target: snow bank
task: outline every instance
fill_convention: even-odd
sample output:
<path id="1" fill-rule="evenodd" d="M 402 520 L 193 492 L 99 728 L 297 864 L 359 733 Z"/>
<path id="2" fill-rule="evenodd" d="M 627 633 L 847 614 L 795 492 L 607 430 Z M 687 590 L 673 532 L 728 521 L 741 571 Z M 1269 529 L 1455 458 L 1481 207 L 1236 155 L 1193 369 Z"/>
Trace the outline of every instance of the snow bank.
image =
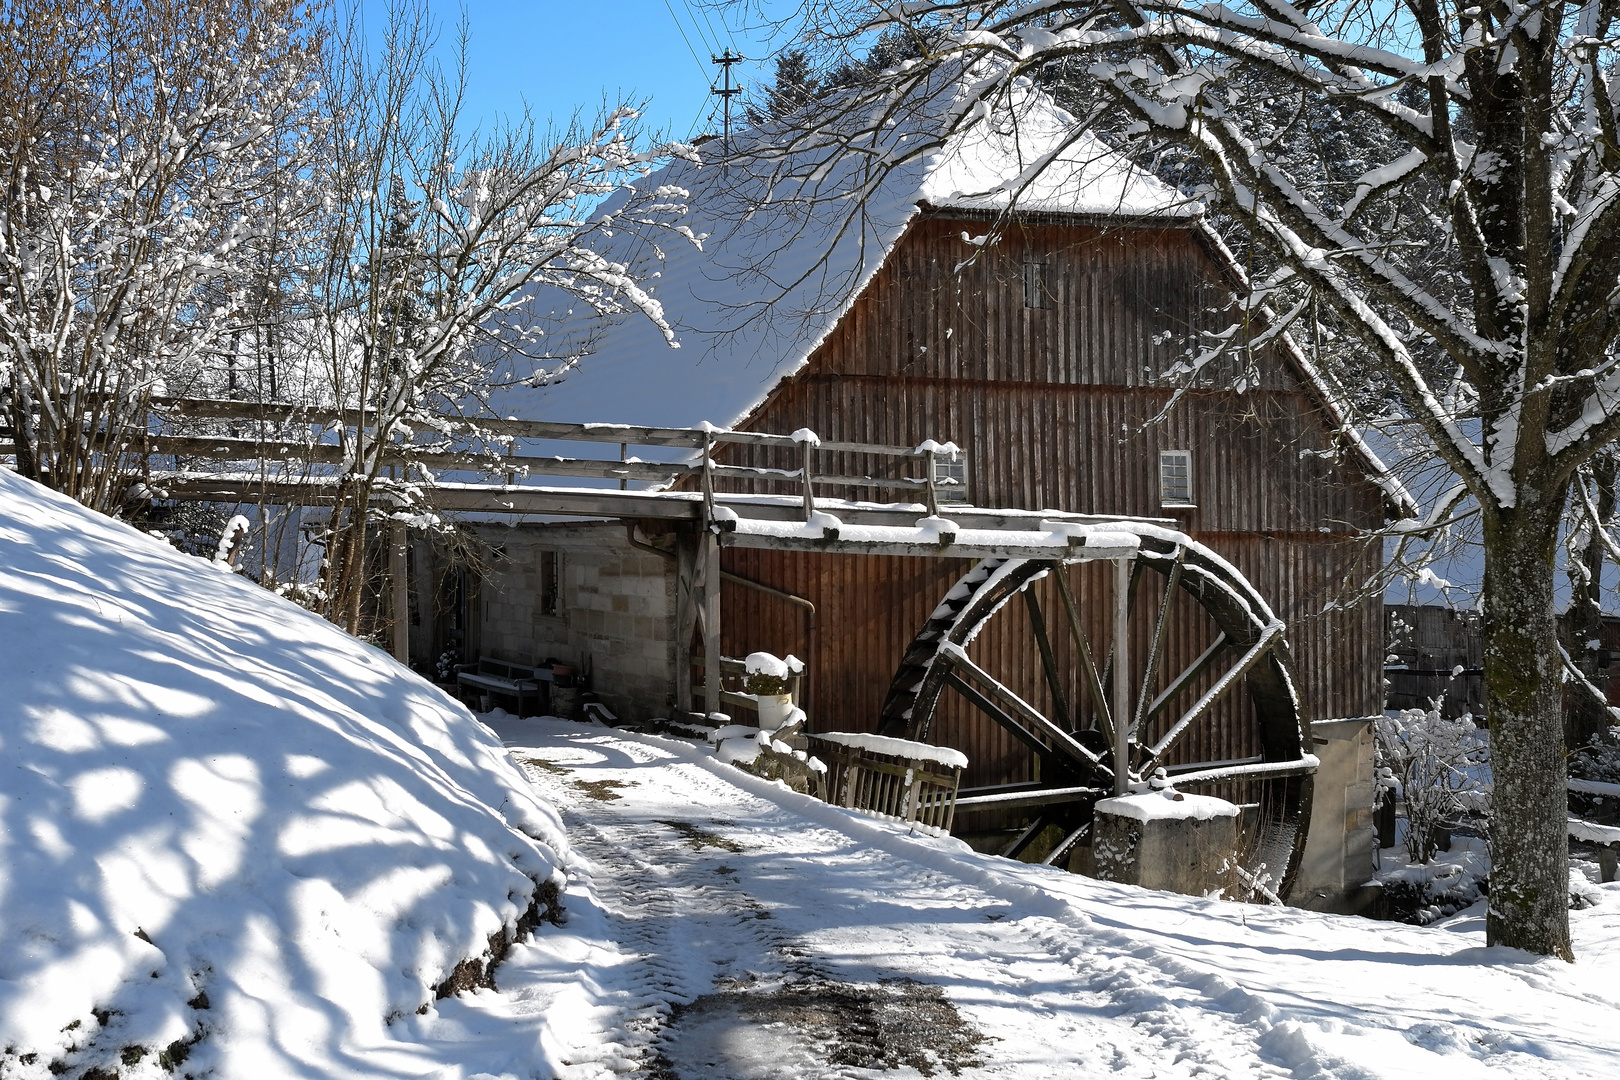
<path id="1" fill-rule="evenodd" d="M 965 754 L 955 749 L 871 734 L 857 733 L 826 732 L 816 734 L 814 738 L 869 752 L 914 760 L 935 762 L 947 767 L 966 768 L 969 762 Z"/>
<path id="2" fill-rule="evenodd" d="M 0 734 L 0 1075 L 22 1079 L 66 1073 L 163 1077 L 183 1056 L 185 1072 L 223 1077 L 413 1075 L 443 1070 L 410 1041 L 411 1021 L 461 960 L 478 956 L 529 908 L 536 881 L 559 880 L 564 832 L 490 734 L 464 710 L 380 651 L 241 579 L 0 469 L 0 653 L 5 671 Z"/>
<path id="3" fill-rule="evenodd" d="M 1214 797 L 1176 792 L 1172 788 L 1159 791 L 1140 792 L 1101 800 L 1096 804 L 1096 812 L 1142 821 L 1180 819 L 1210 820 L 1218 817 L 1236 817 L 1240 810 L 1235 804 Z"/>

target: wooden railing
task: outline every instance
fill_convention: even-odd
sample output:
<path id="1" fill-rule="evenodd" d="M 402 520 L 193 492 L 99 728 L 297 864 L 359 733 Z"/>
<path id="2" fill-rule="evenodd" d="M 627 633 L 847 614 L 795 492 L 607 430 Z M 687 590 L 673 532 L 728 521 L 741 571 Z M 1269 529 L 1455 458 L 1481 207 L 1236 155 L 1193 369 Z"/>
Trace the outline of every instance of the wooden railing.
<path id="1" fill-rule="evenodd" d="M 711 520 L 717 483 L 730 480 L 787 484 L 797 487 L 807 521 L 814 513 L 817 488 L 861 488 L 914 493 L 932 515 L 938 512 L 939 486 L 953 483 L 939 477 L 938 462 L 955 460 L 960 452 L 953 444 L 924 443 L 915 447 L 822 440 L 808 428 L 786 435 L 705 427 L 679 428 L 593 423 L 573 423 L 431 414 L 411 418 L 415 434 L 403 441 L 372 442 L 370 450 L 383 465 L 408 469 L 504 474 L 509 485 L 521 476 L 555 476 L 658 485 L 686 482 L 698 485 Z M 150 401 L 152 422 L 147 433 L 116 447 L 116 451 L 133 457 L 170 456 L 217 461 L 296 461 L 325 467 L 351 464 L 354 438 L 377 439 L 367 429 L 376 419 L 368 410 L 158 396 Z M 864 475 L 816 471 L 817 454 L 865 456 L 919 462 L 921 475 Z M 800 463 L 799 468 L 785 469 L 729 464 L 716 459 L 719 451 L 730 444 L 791 451 Z M 619 459 L 518 453 L 522 439 L 618 445 Z M 278 425 L 282 431 L 245 434 L 201 434 L 183 429 L 198 423 L 232 424 L 244 422 Z M 694 450 L 694 461 L 638 461 L 629 452 L 632 446 Z M 366 434 L 333 441 L 328 434 L 335 426 Z M 16 449 L 0 444 L 0 456 Z"/>
<path id="2" fill-rule="evenodd" d="M 807 735 L 813 753 L 828 765 L 828 801 L 833 804 L 883 818 L 913 823 L 942 833 L 949 833 L 953 820 L 962 767 L 945 765 L 933 760 L 880 753 L 841 742 L 837 733 Z"/>

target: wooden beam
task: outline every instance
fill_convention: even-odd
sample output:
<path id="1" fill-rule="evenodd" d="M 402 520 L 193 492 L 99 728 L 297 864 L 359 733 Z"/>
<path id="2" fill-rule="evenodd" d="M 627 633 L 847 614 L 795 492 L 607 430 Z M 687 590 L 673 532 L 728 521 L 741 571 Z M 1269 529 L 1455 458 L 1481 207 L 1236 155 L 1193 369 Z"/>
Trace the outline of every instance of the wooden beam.
<path id="1" fill-rule="evenodd" d="M 702 509 L 698 492 L 633 490 L 524 484 L 467 483 L 440 481 L 429 488 L 434 509 L 463 512 L 576 515 L 671 520 L 696 520 Z M 197 501 L 244 502 L 266 501 L 322 505 L 330 501 L 338 483 L 334 476 L 310 476 L 271 480 L 250 472 L 214 473 L 157 470 L 145 482 L 150 498 Z M 1116 517 L 952 506 L 949 517 L 964 530 L 1036 530 L 1042 520 L 1098 525 L 1122 520 Z M 921 503 L 853 504 L 820 497 L 817 507 L 851 525 L 912 525 L 927 514 Z M 803 522 L 801 496 L 717 492 L 716 501 L 755 521 Z M 1073 557 L 1076 549 L 1068 548 L 1043 555 L 1039 550 L 1021 546 L 1002 557 L 1039 558 Z M 923 545 L 918 554 L 958 554 Z M 726 546 L 749 546 L 733 533 L 726 540 Z M 818 541 L 802 550 L 829 550 Z M 959 549 L 962 557 L 973 557 L 971 550 Z M 1157 519 L 1129 519 L 1153 524 Z M 874 553 L 894 554 L 891 547 Z"/>
<path id="2" fill-rule="evenodd" d="M 411 418 L 420 427 L 452 434 L 487 434 L 502 437 L 610 443 L 701 449 L 705 441 L 702 428 L 678 428 L 600 423 L 577 423 L 439 414 Z M 152 407 L 161 413 L 203 419 L 246 419 L 270 422 L 299 422 L 354 425 L 375 423 L 376 412 L 284 403 L 257 403 L 228 400 L 157 396 L 149 400 Z M 818 451 L 906 458 L 930 458 L 932 453 L 915 448 L 880 444 L 829 441 L 813 444 Z M 790 435 L 728 430 L 711 432 L 714 442 L 762 446 L 795 447 L 800 444 Z"/>
<path id="3" fill-rule="evenodd" d="M 1015 859 L 1032 844 L 1052 821 L 1051 815 L 1043 812 L 1036 817 L 1015 839 L 999 853 L 1002 857 Z"/>
<path id="4" fill-rule="evenodd" d="M 675 691 L 677 720 L 693 708 L 692 672 L 693 668 L 692 640 L 696 622 L 695 576 L 697 567 L 695 538 L 681 536 L 676 550 L 675 677 Z"/>
<path id="5" fill-rule="evenodd" d="M 1133 733 L 1128 725 L 1129 707 L 1129 598 L 1131 578 L 1131 560 L 1120 559 L 1116 563 L 1114 598 L 1114 639 L 1112 651 L 1113 665 L 1111 714 L 1114 719 L 1114 794 L 1118 796 L 1127 793 L 1130 780 L 1130 743 Z"/>
<path id="6" fill-rule="evenodd" d="M 970 703 L 990 717 L 1022 742 L 1041 759 L 1049 759 L 1055 762 L 1058 756 L 1054 749 L 978 689 L 954 671 L 949 671 L 945 677 L 946 684 L 958 692 Z"/>
<path id="7" fill-rule="evenodd" d="M 1024 588 L 1023 594 L 1032 627 L 1042 659 L 1043 667 L 1052 697 L 1057 724 L 1066 730 L 1074 730 L 1069 713 L 1065 694 L 1061 684 L 1057 665 L 1041 608 L 1031 585 Z M 1054 571 L 1060 574 L 1064 572 L 1063 564 L 1057 563 Z"/>
<path id="8" fill-rule="evenodd" d="M 507 474 L 524 471 L 531 475 L 555 475 L 586 478 L 630 480 L 661 484 L 699 471 L 696 466 L 678 463 L 625 462 L 611 459 L 600 459 L 507 455 L 473 452 L 406 451 L 392 446 L 379 455 L 383 464 L 391 466 L 417 465 L 430 470 Z M 338 465 L 348 462 L 348 452 L 339 444 L 226 437 L 156 435 L 147 437 L 144 453 L 235 461 L 272 459 Z"/>
<path id="9" fill-rule="evenodd" d="M 1014 537 L 998 542 L 905 543 L 879 540 L 819 539 L 809 536 L 786 536 L 737 532 L 726 534 L 723 541 L 726 547 L 815 553 L 973 559 L 1004 558 L 1047 560 L 1066 560 L 1084 556 L 1086 549 L 1057 544 L 1039 546 L 1020 542 Z M 843 515 L 823 502 L 817 503 L 823 511 Z M 885 525 L 912 524 L 891 518 Z M 1093 558 L 1106 558 L 1109 554 L 1094 553 Z"/>
<path id="10" fill-rule="evenodd" d="M 1229 643 L 1224 632 L 1220 632 L 1210 646 L 1185 670 L 1174 679 L 1153 701 L 1147 711 L 1147 720 L 1154 718 L 1188 685 L 1210 666 L 1223 648 Z"/>
<path id="11" fill-rule="evenodd" d="M 973 662 L 958 648 L 941 651 L 940 660 L 951 665 L 951 676 L 968 675 L 1009 715 L 1017 719 L 1048 740 L 1053 750 L 1065 757 L 1092 770 L 1109 771 L 1107 766 L 1102 764 L 1099 756 L 1073 738 L 1071 734 L 1061 729 Z"/>
<path id="12" fill-rule="evenodd" d="M 1096 712 L 1100 728 L 1112 744 L 1112 715 L 1079 615 L 1077 606 L 1065 567 L 1059 566 L 1054 571 L 1070 630 L 1082 663 L 1082 672 Z"/>
<path id="13" fill-rule="evenodd" d="M 1154 758 L 1162 757 L 1165 751 L 1185 729 L 1223 695 L 1235 686 L 1238 680 L 1266 655 L 1282 636 L 1283 625 L 1279 622 L 1266 627 L 1255 644 L 1234 666 L 1223 673 L 1213 686 L 1149 749 Z"/>
<path id="14" fill-rule="evenodd" d="M 1041 788 L 1029 791 L 986 795 L 958 795 L 956 805 L 959 812 L 1013 809 L 1021 809 L 1066 803 L 1083 802 L 1104 797 L 1110 793 L 1109 789 L 1087 786 Z"/>
<path id="15" fill-rule="evenodd" d="M 700 554 L 702 582 L 703 622 L 705 661 L 705 711 L 712 714 L 719 711 L 721 702 L 721 593 L 720 544 L 712 531 L 705 529 L 700 535 Z"/>
<path id="16" fill-rule="evenodd" d="M 1133 734 L 1141 729 L 1146 719 L 1152 685 L 1168 627 L 1170 614 L 1183 567 L 1185 549 L 1178 545 L 1176 558 L 1171 570 L 1155 626 L 1154 637 L 1146 662 L 1132 727 Z"/>

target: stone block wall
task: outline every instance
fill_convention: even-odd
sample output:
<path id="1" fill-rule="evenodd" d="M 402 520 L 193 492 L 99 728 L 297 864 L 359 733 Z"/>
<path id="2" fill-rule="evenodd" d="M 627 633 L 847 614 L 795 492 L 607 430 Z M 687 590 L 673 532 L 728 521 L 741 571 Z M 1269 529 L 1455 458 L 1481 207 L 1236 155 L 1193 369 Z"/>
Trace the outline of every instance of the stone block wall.
<path id="1" fill-rule="evenodd" d="M 670 714 L 674 680 L 674 640 L 675 584 L 673 563 L 630 545 L 622 522 L 484 526 L 479 535 L 495 554 L 480 589 L 481 653 L 502 659 L 529 662 L 553 658 L 590 673 L 592 690 L 623 721 L 638 721 Z M 557 614 L 546 614 L 541 608 L 543 552 L 555 552 L 560 557 Z"/>

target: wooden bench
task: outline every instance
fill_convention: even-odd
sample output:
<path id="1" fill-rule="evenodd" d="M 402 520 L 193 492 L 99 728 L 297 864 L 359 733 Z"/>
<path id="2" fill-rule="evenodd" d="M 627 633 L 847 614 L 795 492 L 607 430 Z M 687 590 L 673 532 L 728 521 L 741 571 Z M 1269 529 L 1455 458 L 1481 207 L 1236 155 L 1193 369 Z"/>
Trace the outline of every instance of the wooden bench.
<path id="1" fill-rule="evenodd" d="M 481 694 L 499 695 L 515 698 L 518 717 L 527 715 L 526 706 L 531 699 L 538 701 L 545 685 L 553 680 L 552 669 L 525 663 L 509 662 L 481 655 L 475 664 L 459 665 L 455 668 L 457 685 Z"/>

